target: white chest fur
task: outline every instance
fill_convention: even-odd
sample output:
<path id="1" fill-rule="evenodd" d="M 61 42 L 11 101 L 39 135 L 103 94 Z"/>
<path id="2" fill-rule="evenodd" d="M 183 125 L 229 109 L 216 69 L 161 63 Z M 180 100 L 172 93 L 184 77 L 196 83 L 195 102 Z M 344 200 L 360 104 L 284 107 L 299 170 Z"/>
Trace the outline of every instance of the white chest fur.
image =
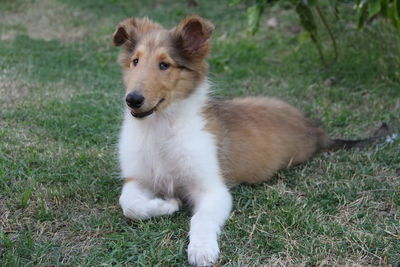
<path id="1" fill-rule="evenodd" d="M 134 118 L 126 111 L 120 137 L 119 148 L 119 156 L 122 174 L 123 178 L 133 178 L 138 180 L 153 192 L 170 196 L 174 195 L 177 188 L 184 187 L 198 179 L 215 179 L 215 173 L 219 173 L 219 167 L 217 159 L 217 150 L 214 137 L 204 130 L 205 122 L 201 112 L 206 101 L 208 86 L 206 83 L 201 86 L 187 99 L 173 104 L 164 111 L 151 115 L 147 118 L 140 120 Z"/>

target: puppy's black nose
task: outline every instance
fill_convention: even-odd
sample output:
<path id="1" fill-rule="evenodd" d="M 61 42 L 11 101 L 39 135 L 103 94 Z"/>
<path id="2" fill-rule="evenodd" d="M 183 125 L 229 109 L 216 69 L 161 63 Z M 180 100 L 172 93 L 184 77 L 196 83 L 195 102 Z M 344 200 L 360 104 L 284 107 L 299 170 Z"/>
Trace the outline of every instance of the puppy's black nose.
<path id="1" fill-rule="evenodd" d="M 143 105 L 145 98 L 139 93 L 135 91 L 130 93 L 126 96 L 126 102 L 128 106 L 134 109 L 138 109 L 139 108 Z"/>

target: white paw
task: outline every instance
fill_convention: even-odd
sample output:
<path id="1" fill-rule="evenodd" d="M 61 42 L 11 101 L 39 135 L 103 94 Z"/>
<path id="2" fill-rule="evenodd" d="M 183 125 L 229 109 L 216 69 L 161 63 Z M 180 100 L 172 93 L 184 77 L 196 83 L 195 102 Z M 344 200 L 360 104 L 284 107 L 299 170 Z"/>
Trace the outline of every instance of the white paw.
<path id="1" fill-rule="evenodd" d="M 120 205 L 123 211 L 124 216 L 133 220 L 137 220 L 144 219 L 148 217 L 146 212 L 141 205 L 139 205 L 138 201 L 129 201 L 129 198 L 124 197 L 122 194 L 119 200 Z"/>
<path id="2" fill-rule="evenodd" d="M 198 266 L 210 266 L 214 264 L 218 258 L 219 252 L 218 244 L 216 240 L 209 240 L 207 241 L 203 240 L 201 241 L 192 241 L 189 243 L 188 252 L 188 260 L 191 265 Z"/>
<path id="3" fill-rule="evenodd" d="M 120 200 L 120 204 L 123 211 L 124 216 L 134 220 L 140 220 L 145 219 L 156 216 L 167 215 L 171 214 L 179 210 L 180 204 L 179 200 L 175 199 L 171 199 L 165 200 L 158 198 L 147 200 L 140 200 L 128 198 L 121 194 Z"/>
<path id="4" fill-rule="evenodd" d="M 181 204 L 180 200 L 172 198 L 170 199 L 165 200 L 161 200 L 162 202 L 161 206 L 162 206 L 165 212 L 163 213 L 167 214 L 171 214 L 179 210 Z"/>

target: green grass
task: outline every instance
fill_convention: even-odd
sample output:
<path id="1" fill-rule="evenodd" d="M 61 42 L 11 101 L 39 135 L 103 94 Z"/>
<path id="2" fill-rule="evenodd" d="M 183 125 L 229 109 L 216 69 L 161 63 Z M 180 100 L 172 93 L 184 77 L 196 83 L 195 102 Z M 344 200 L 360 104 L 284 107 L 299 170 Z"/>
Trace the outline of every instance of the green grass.
<path id="1" fill-rule="evenodd" d="M 288 30 L 298 21 L 294 13 L 280 8 L 268 9 L 264 18 L 275 16 L 279 23 L 275 29 L 263 27 L 256 36 L 246 34 L 245 7 L 241 4 L 229 8 L 228 1 L 199 1 L 199 7 L 187 7 L 185 1 L 67 0 L 39 0 L 19 1 L 3 0 L 0 6 L 0 266 L 53 266 L 64 265 L 77 266 L 124 265 L 157 266 L 185 266 L 190 212 L 185 210 L 171 216 L 136 222 L 124 218 L 117 202 L 121 185 L 116 157 L 116 145 L 121 119 L 123 88 L 116 59 L 119 50 L 111 46 L 111 35 L 116 24 L 125 17 L 146 15 L 170 28 L 187 14 L 201 14 L 216 23 L 217 29 L 214 36 L 210 76 L 215 84 L 215 95 L 226 97 L 249 95 L 268 95 L 281 98 L 297 106 L 313 119 L 320 122 L 333 136 L 350 138 L 367 137 L 385 120 L 396 134 L 400 132 L 400 32 L 381 20 L 359 32 L 351 27 L 352 7 L 342 6 L 342 20 L 331 22 L 340 47 L 339 62 L 327 69 L 321 66 L 314 45 Z M 398 139 L 393 142 L 363 149 L 316 156 L 307 163 L 278 173 L 269 182 L 252 186 L 243 185 L 233 189 L 234 208 L 220 239 L 221 251 L 218 266 L 303 265 L 327 266 L 336 265 L 397 265 L 400 260 L 400 143 Z M 325 85 L 324 81 L 332 76 L 337 80 L 334 85 Z M 329 41 L 323 37 L 325 49 L 330 57 Z"/>

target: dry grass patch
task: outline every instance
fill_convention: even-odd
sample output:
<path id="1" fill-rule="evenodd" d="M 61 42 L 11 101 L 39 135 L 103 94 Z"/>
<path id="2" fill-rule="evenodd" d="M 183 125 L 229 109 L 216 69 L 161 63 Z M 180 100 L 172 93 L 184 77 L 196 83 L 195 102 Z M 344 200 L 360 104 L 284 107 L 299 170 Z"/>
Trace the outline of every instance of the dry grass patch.
<path id="1" fill-rule="evenodd" d="M 22 81 L 17 79 L 10 79 L 6 77 L 2 76 L 0 76 L 0 107 L 5 108 L 11 108 L 16 106 L 28 93 L 30 89 L 30 86 Z"/>
<path id="2" fill-rule="evenodd" d="M 7 77 L 4 75 L 0 75 L 0 107 L 7 109 L 14 108 L 21 104 L 23 104 L 26 97 L 30 97 L 27 102 L 32 102 L 33 98 L 36 105 L 42 102 L 46 103 L 50 100 L 56 100 L 62 102 L 70 101 L 77 94 L 82 91 L 78 86 L 69 84 L 64 81 L 51 82 L 44 85 L 36 85 L 33 83 L 28 83 L 24 80 L 17 77 Z"/>
<path id="3" fill-rule="evenodd" d="M 65 5 L 52 0 L 41 0 L 39 1 L 31 1 L 23 5 L 23 8 L 19 8 L 17 11 L 1 14 L 0 19 L 0 24 L 4 25 L 3 29 L 0 33 L 0 40 L 13 40 L 17 34 L 21 33 L 20 28 L 24 29 L 31 38 L 47 40 L 58 40 L 64 43 L 73 43 L 81 40 L 89 33 L 89 29 L 81 25 L 84 25 L 90 20 L 90 16 L 87 14 L 77 10 L 71 10 Z M 73 23 L 79 21 L 80 21 L 79 25 Z"/>

